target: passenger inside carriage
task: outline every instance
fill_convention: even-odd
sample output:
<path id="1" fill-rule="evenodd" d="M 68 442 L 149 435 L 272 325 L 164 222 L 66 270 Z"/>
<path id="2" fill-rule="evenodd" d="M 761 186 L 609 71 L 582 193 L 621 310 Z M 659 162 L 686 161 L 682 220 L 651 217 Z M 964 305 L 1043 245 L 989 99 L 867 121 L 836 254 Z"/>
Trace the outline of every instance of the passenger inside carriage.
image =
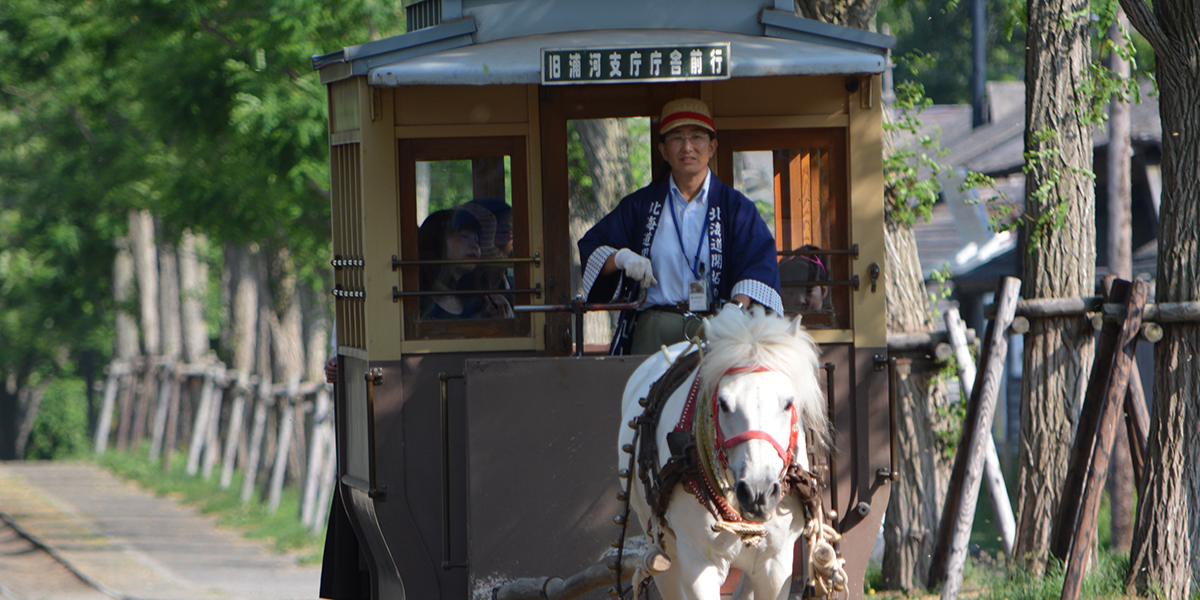
<path id="1" fill-rule="evenodd" d="M 820 285 L 820 282 L 826 282 L 830 280 L 825 260 L 819 254 L 798 254 L 787 257 L 779 263 L 779 272 L 783 291 L 782 298 L 786 313 L 799 313 L 807 315 L 832 313 L 829 285 Z M 820 252 L 821 247 L 809 244 L 796 249 L 799 252 Z"/>
<path id="2" fill-rule="evenodd" d="M 437 211 L 429 215 L 419 228 L 417 241 L 419 259 L 424 261 L 441 260 L 465 261 L 499 257 L 499 252 L 494 245 L 496 220 L 489 210 L 481 206 L 468 203 L 457 208 Z M 501 294 L 463 294 L 447 293 L 442 295 L 422 296 L 419 317 L 424 320 L 491 318 L 511 318 L 515 316 L 510 301 Z M 488 270 L 470 261 L 454 264 L 425 264 L 420 267 L 420 290 L 427 291 L 462 292 L 464 291 L 504 289 L 503 280 L 488 281 Z"/>

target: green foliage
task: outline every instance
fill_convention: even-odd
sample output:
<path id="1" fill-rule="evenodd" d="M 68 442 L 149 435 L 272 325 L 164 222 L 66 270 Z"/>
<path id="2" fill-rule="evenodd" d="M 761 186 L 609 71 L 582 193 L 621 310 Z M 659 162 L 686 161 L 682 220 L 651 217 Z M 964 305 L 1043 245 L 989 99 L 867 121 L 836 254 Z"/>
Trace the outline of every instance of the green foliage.
<path id="1" fill-rule="evenodd" d="M 18 387 L 73 370 L 73 358 L 83 351 L 103 358 L 112 346 L 111 274 L 115 241 L 126 233 L 126 211 L 147 208 L 161 219 L 159 231 L 168 242 L 187 228 L 208 235 L 215 249 L 228 240 L 289 248 L 302 278 L 316 282 L 328 273 L 329 237 L 327 95 L 311 65 L 311 56 L 364 41 L 376 30 L 389 34 L 404 31 L 401 6 L 378 0 L 277 0 L 165 2 L 161 0 L 5 0 L 0 6 L 0 185 L 0 340 L 0 371 L 14 376 Z"/>
<path id="2" fill-rule="evenodd" d="M 914 145 L 895 148 L 884 160 L 885 196 L 886 217 L 893 222 L 911 226 L 918 217 L 928 220 L 941 190 L 939 178 L 943 173 L 949 174 L 949 169 L 938 162 L 946 153 L 939 145 L 940 129 L 935 136 L 923 133 L 923 122 L 918 118 L 922 111 L 932 105 L 932 99 L 925 95 L 923 86 L 914 80 L 897 84 L 895 106 L 901 112 L 894 122 L 884 122 L 884 129 L 896 139 L 913 139 Z M 932 58 L 929 54 L 914 53 L 896 58 L 897 65 L 915 73 L 932 66 Z"/>
<path id="3" fill-rule="evenodd" d="M 26 446 L 26 458 L 32 460 L 49 460 L 76 457 L 88 451 L 88 427 L 87 404 L 84 380 L 71 378 L 54 380 L 48 384 Z"/>
<path id="4" fill-rule="evenodd" d="M 249 504 L 243 505 L 239 498 L 242 473 L 238 473 L 229 489 L 221 489 L 217 481 L 188 476 L 183 459 L 173 461 L 171 471 L 164 474 L 159 463 L 148 461 L 147 447 L 135 452 L 109 451 L 97 459 L 99 463 L 115 473 L 163 496 L 169 496 L 196 507 L 202 512 L 216 516 L 220 525 L 240 530 L 246 537 L 267 540 L 277 552 L 299 552 L 301 563 L 316 564 L 320 562 L 324 545 L 324 532 L 313 537 L 298 519 L 301 490 L 295 487 L 284 487 L 279 509 L 271 515 L 257 494 Z"/>
<path id="5" fill-rule="evenodd" d="M 953 287 L 952 283 L 953 273 L 952 267 L 949 263 L 945 263 L 942 267 L 931 272 L 929 278 L 937 283 L 937 290 L 928 293 L 929 301 L 929 313 L 927 317 L 927 322 L 932 325 L 942 318 L 938 305 L 940 301 L 949 298 L 953 292 Z"/>
<path id="6" fill-rule="evenodd" d="M 1037 207 L 1034 211 L 1027 210 L 1023 219 L 1028 235 L 1028 252 L 1033 253 L 1039 249 L 1043 241 L 1049 234 L 1065 225 L 1069 214 L 1070 204 L 1069 199 L 1060 198 L 1057 193 L 1057 188 L 1066 174 L 1094 179 L 1094 173 L 1087 169 L 1065 164 L 1061 157 L 1061 149 L 1058 144 L 1058 131 L 1040 130 L 1032 132 L 1033 149 L 1024 153 L 1026 162 L 1023 169 L 1026 174 L 1036 171 L 1041 171 L 1040 183 L 1037 189 L 1029 193 L 1026 201 L 1027 205 Z"/>
<path id="7" fill-rule="evenodd" d="M 971 100 L 970 78 L 972 73 L 971 3 L 958 0 L 894 0 L 880 3 L 877 18 L 878 23 L 886 23 L 897 40 L 893 55 L 902 56 L 917 52 L 927 54 L 939 67 L 918 72 L 898 70 L 896 74 L 896 86 L 907 83 L 920 83 L 933 101 L 939 104 L 969 104 Z M 1021 22 L 1024 12 L 1024 1 L 1018 5 L 1010 0 L 987 0 L 986 9 L 989 19 L 987 34 L 987 75 L 989 81 L 1010 81 L 1019 79 L 1024 69 L 1024 30 Z"/>

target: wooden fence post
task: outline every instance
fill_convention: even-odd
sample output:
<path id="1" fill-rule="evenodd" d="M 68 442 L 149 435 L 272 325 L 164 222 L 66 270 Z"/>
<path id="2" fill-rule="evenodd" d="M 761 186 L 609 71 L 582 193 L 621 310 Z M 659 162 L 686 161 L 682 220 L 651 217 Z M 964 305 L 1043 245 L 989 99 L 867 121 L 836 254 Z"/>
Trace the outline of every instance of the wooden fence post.
<path id="1" fill-rule="evenodd" d="M 312 433 L 301 506 L 301 519 L 303 525 L 311 527 L 314 521 L 319 488 L 324 471 L 325 456 L 330 417 L 330 408 L 329 393 L 327 387 L 323 386 L 316 391 L 313 417 L 312 422 Z"/>
<path id="2" fill-rule="evenodd" d="M 331 428 L 331 434 L 327 436 L 326 442 L 325 457 L 321 468 L 320 483 L 315 509 L 315 516 L 310 531 L 315 535 L 319 535 L 321 530 L 326 524 L 328 517 L 337 476 L 336 440 Z"/>
<path id="3" fill-rule="evenodd" d="M 195 412 L 186 465 L 186 473 L 190 476 L 194 476 L 198 473 L 201 453 L 208 428 L 208 423 L 211 417 L 214 392 L 214 378 L 212 368 L 207 365 L 203 371 L 203 380 L 200 400 Z"/>
<path id="4" fill-rule="evenodd" d="M 171 468 L 172 457 L 176 448 L 182 388 L 189 380 L 178 367 L 173 374 L 171 386 L 171 394 L 168 409 L 168 416 L 164 439 L 162 455 L 162 462 L 163 472 L 169 472 Z"/>
<path id="5" fill-rule="evenodd" d="M 221 489 L 227 489 L 231 486 L 236 457 L 243 426 L 246 398 L 248 391 L 246 383 L 248 376 L 243 372 L 238 372 L 235 378 L 234 387 L 234 399 L 230 414 L 222 460 L 222 471 L 220 481 Z"/>
<path id="6" fill-rule="evenodd" d="M 243 504 L 249 503 L 252 497 L 257 475 L 264 435 L 267 416 L 266 412 L 272 400 L 270 379 L 266 378 L 259 381 L 253 417 L 253 427 L 247 453 L 247 458 L 244 478 L 240 494 L 240 499 Z"/>
<path id="7" fill-rule="evenodd" d="M 993 435 L 990 426 L 987 431 L 987 440 L 984 445 L 985 453 L 985 476 L 989 489 L 996 520 L 1007 556 L 1012 556 L 1015 540 L 1015 521 L 1006 485 L 1000 465 Z M 944 314 L 951 346 L 955 355 L 963 398 L 970 398 L 977 373 L 967 345 L 966 328 L 956 308 L 951 308 Z"/>
<path id="8" fill-rule="evenodd" d="M 158 460 L 162 449 L 170 403 L 172 385 L 176 379 L 174 374 L 177 368 L 176 362 L 172 360 L 160 370 L 158 399 L 155 414 L 149 458 L 152 462 Z"/>
<path id="9" fill-rule="evenodd" d="M 1149 285 L 1143 281 L 1130 282 L 1119 280 L 1113 282 L 1109 300 L 1126 304 L 1123 323 L 1104 323 L 1078 426 L 1058 518 L 1055 524 L 1052 551 L 1067 562 L 1061 599 L 1074 600 L 1079 597 L 1083 576 L 1089 565 L 1096 533 L 1096 520 L 1108 471 L 1110 455 L 1118 421 L 1129 382 L 1129 372 L 1136 346 Z"/>
<path id="10" fill-rule="evenodd" d="M 128 445 L 132 413 L 132 408 L 138 385 L 138 378 L 137 373 L 141 366 L 138 359 L 130 371 L 122 377 L 122 392 L 120 396 L 116 448 L 121 451 L 125 450 Z"/>
<path id="11" fill-rule="evenodd" d="M 153 384 L 157 379 L 161 366 L 156 359 L 148 359 L 133 407 L 133 414 L 131 419 L 130 440 L 130 445 L 136 452 L 146 432 L 151 404 L 151 398 L 156 396 L 158 386 Z"/>
<path id="12" fill-rule="evenodd" d="M 94 443 L 94 453 L 102 454 L 107 450 L 109 434 L 111 430 L 112 418 L 118 392 L 120 388 L 120 382 L 123 372 L 128 368 L 122 363 L 113 362 L 109 365 L 105 388 L 105 394 L 99 416 Z"/>
<path id="13" fill-rule="evenodd" d="M 1008 347 L 1007 331 L 1013 320 L 1020 288 L 1020 279 L 1005 277 L 998 283 L 996 295 L 996 316 L 988 325 L 980 362 L 984 369 L 979 371 L 969 399 L 960 442 L 955 460 L 932 559 L 928 585 L 933 588 L 942 583 L 942 599 L 956 598 L 962 581 L 962 575 L 985 457 L 984 445 L 989 438 L 984 434 L 990 429 Z"/>
<path id="14" fill-rule="evenodd" d="M 214 389 L 212 406 L 205 435 L 201 472 L 202 478 L 206 480 L 211 477 L 217 458 L 220 454 L 219 435 L 221 416 L 228 383 L 223 363 L 217 363 L 214 369 L 215 389 Z"/>
<path id="15" fill-rule="evenodd" d="M 269 514 L 274 514 L 279 507 L 284 479 L 287 470 L 288 454 L 293 435 L 293 430 L 295 419 L 295 396 L 299 383 L 298 375 L 290 378 L 287 384 L 284 397 L 279 402 L 280 413 L 278 427 L 278 440 L 268 495 L 267 505 Z"/>

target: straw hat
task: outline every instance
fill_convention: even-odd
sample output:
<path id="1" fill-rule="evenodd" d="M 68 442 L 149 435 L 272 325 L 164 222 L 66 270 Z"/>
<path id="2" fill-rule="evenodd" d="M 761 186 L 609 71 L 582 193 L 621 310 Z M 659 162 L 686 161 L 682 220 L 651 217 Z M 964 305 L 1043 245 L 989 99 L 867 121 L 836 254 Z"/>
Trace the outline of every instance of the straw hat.
<path id="1" fill-rule="evenodd" d="M 671 101 L 664 106 L 660 123 L 660 135 L 664 135 L 675 128 L 687 125 L 699 126 L 715 133 L 715 128 L 709 108 L 702 100 L 690 98 L 682 98 Z"/>

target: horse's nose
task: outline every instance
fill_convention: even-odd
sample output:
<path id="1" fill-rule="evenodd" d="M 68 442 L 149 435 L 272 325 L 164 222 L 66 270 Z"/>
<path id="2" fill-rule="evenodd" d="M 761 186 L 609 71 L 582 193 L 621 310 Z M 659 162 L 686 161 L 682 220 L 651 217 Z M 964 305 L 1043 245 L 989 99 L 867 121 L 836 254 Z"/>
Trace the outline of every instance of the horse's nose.
<path id="1" fill-rule="evenodd" d="M 750 516 L 763 519 L 778 503 L 782 489 L 778 481 L 765 486 L 755 486 L 744 479 L 738 482 L 735 488 L 736 496 L 743 512 Z"/>

